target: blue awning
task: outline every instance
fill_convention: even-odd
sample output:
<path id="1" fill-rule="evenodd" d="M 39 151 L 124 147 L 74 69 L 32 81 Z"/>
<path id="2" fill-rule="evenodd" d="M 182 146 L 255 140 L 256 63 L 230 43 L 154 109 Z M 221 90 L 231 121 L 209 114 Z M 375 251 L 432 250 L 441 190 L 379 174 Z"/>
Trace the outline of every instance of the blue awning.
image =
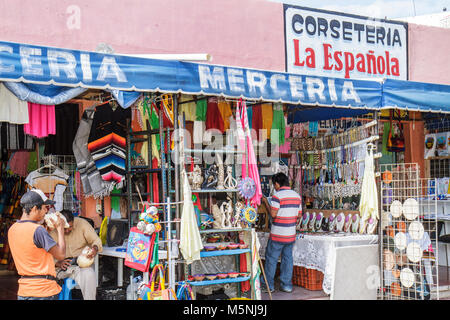
<path id="1" fill-rule="evenodd" d="M 336 117 L 356 115 L 386 108 L 439 112 L 450 112 L 450 86 L 388 79 L 383 81 L 346 79 L 293 74 L 253 69 L 169 60 L 160 60 L 121 55 L 107 54 L 0 41 L 0 81 L 22 83 L 28 85 L 15 90 L 24 89 L 27 95 L 30 88 L 36 89 L 45 85 L 50 85 L 53 92 L 58 97 L 75 93 L 75 91 L 59 91 L 57 87 L 85 89 L 90 88 L 109 90 L 128 107 L 138 96 L 138 92 L 154 92 L 181 93 L 197 95 L 211 95 L 290 104 L 297 107 L 307 106 L 302 115 L 292 116 L 296 119 L 318 119 L 322 120 L 326 117 Z M 321 107 L 316 110 L 310 110 L 311 107 Z"/>
<path id="2" fill-rule="evenodd" d="M 419 82 L 388 79 L 384 81 L 382 88 L 382 108 L 395 108 L 413 111 L 429 112 L 450 113 L 450 85 L 445 85 Z"/>
<path id="3" fill-rule="evenodd" d="M 315 106 L 345 107 L 361 109 L 378 109 L 381 101 L 381 83 L 376 81 L 368 81 L 309 76 L 235 67 L 193 63 L 178 61 L 149 59 L 122 55 L 115 55 L 6 42 L 0 42 L 0 80 L 71 87 L 91 88 L 141 92 L 150 92 L 154 91 L 176 93 L 214 95 L 252 100 L 259 100 Z"/>

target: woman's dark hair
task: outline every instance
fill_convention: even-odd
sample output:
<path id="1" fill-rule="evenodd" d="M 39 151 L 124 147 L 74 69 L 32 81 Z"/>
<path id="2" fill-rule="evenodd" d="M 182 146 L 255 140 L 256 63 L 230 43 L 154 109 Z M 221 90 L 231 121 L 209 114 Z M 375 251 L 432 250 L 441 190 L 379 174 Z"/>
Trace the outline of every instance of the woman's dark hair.
<path id="1" fill-rule="evenodd" d="M 272 176 L 272 182 L 273 184 L 278 183 L 280 186 L 281 187 L 287 186 L 288 187 L 290 186 L 289 181 L 289 179 L 284 173 L 280 172 Z"/>
<path id="2" fill-rule="evenodd" d="M 62 210 L 60 213 L 65 217 L 68 223 L 74 220 L 74 216 L 71 211 L 67 210 Z"/>

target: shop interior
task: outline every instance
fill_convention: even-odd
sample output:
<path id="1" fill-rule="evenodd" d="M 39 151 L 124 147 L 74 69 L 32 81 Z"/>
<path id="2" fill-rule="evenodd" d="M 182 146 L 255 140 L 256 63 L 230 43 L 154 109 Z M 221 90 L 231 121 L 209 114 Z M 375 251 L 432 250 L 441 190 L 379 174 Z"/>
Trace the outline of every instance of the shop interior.
<path id="1" fill-rule="evenodd" d="M 125 109 L 111 92 L 91 89 L 60 104 L 46 105 L 20 100 L 1 84 L 0 105 L 28 113 L 29 123 L 12 114 L 1 120 L 0 241 L 1 299 L 15 299 L 18 277 L 7 243 L 7 229 L 21 216 L 20 197 L 30 187 L 40 187 L 51 199 L 58 199 L 55 210 L 68 210 L 92 223 L 102 240 L 104 248 L 126 247 L 131 228 L 153 224 L 157 231 L 152 235 L 153 254 L 150 266 L 162 265 L 165 270 L 165 279 L 180 299 L 229 299 L 233 298 L 292 299 L 350 299 L 352 290 L 361 297 L 380 299 L 436 299 L 442 286 L 449 280 L 445 222 L 449 199 L 450 119 L 447 115 L 406 111 L 394 109 L 379 111 L 313 107 L 212 96 L 199 96 L 176 93 L 140 93 Z M 297 225 L 297 239 L 294 248 L 293 293 L 260 293 L 258 281 L 264 283 L 264 252 L 271 224 L 267 208 L 262 203 L 252 210 L 248 205 L 251 198 L 245 191 L 245 182 L 257 189 L 246 177 L 259 178 L 261 195 L 270 199 L 272 192 L 270 176 L 283 171 L 290 179 L 292 188 L 302 196 L 303 210 Z M 110 300 L 139 299 L 139 282 L 153 280 L 151 268 L 144 271 L 123 265 L 124 251 L 104 250 L 95 261 L 98 275 L 97 299 Z M 187 265 L 179 249 L 181 221 L 186 194 L 191 195 L 203 246 L 200 259 Z M 107 117 L 118 124 L 114 132 L 120 138 L 112 143 L 116 149 L 114 161 L 102 156 L 98 147 L 89 144 L 104 136 L 100 123 Z M 380 267 L 381 286 L 368 287 L 358 278 L 373 266 Z M 245 114 L 248 124 L 244 150 L 236 139 L 236 117 Z M 145 221 L 141 215 L 152 206 L 157 221 Z M 82 299 L 77 288 L 72 290 L 72 299 Z M 257 259 L 253 260 L 256 243 L 260 244 Z M 362 205 L 379 210 L 361 212 Z M 186 193 L 184 172 L 190 187 Z M 256 152 L 252 155 L 245 152 L 250 147 Z M 249 162 L 252 156 L 257 160 L 256 166 Z M 256 231 L 257 241 L 252 237 L 252 228 Z M 364 178 L 377 182 L 364 184 Z M 214 128 L 214 135 L 205 134 Z"/>

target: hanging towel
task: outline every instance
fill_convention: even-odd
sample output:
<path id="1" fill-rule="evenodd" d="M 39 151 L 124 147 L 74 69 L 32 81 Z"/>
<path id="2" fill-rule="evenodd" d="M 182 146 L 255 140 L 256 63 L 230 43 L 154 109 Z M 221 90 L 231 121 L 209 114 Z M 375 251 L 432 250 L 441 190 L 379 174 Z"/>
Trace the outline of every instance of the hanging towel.
<path id="1" fill-rule="evenodd" d="M 55 105 L 45 105 L 33 103 L 28 102 L 29 123 L 24 124 L 24 132 L 29 135 L 39 138 L 47 137 L 50 134 L 56 135 Z"/>
<path id="2" fill-rule="evenodd" d="M 275 145 L 280 145 L 284 144 L 285 140 L 285 125 L 286 125 L 282 104 L 277 103 L 273 107 L 272 125 L 271 130 L 271 143 Z"/>
<path id="3" fill-rule="evenodd" d="M 270 140 L 271 135 L 271 131 L 273 119 L 273 107 L 271 103 L 261 104 L 262 120 L 262 129 L 266 130 L 266 138 Z"/>
<path id="4" fill-rule="evenodd" d="M 218 108 L 222 117 L 224 124 L 224 131 L 230 129 L 230 116 L 232 116 L 232 112 L 230 104 L 226 101 L 222 101 L 224 100 L 218 102 Z"/>
<path id="5" fill-rule="evenodd" d="M 359 207 L 360 214 L 361 218 L 360 222 L 360 226 L 361 233 L 366 229 L 365 227 L 369 219 L 372 218 L 377 220 L 379 219 L 378 212 L 378 202 L 377 187 L 375 177 L 375 170 L 374 166 L 373 153 L 372 149 L 369 151 L 366 150 L 365 165 L 364 175 L 363 177 L 361 195 Z"/>
<path id="6" fill-rule="evenodd" d="M 192 200 L 192 195 L 186 172 L 183 169 L 182 173 L 183 189 L 184 202 L 182 211 L 180 231 L 180 250 L 187 264 L 189 264 L 196 260 L 200 260 L 200 252 L 203 248 L 200 234 L 197 223 L 197 220 L 194 207 Z"/>
<path id="7" fill-rule="evenodd" d="M 7 122 L 17 124 L 25 124 L 29 123 L 28 105 L 27 101 L 21 100 L 17 98 L 15 94 L 5 87 L 4 83 L 0 83 L 0 122 Z"/>
<path id="8" fill-rule="evenodd" d="M 251 107 L 252 111 L 252 128 L 256 134 L 256 140 L 259 141 L 261 140 L 260 137 L 261 132 L 259 131 L 263 128 L 262 111 L 261 106 L 260 104 L 256 104 Z"/>

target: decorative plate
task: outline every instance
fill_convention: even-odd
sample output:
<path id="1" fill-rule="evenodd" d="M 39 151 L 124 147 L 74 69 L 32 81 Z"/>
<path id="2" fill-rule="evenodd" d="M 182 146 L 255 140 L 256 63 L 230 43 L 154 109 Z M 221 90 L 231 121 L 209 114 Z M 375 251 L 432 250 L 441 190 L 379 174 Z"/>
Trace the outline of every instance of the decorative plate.
<path id="1" fill-rule="evenodd" d="M 390 207 L 390 211 L 391 213 L 394 218 L 397 218 L 401 216 L 403 207 L 401 202 L 397 200 L 395 200 L 391 203 Z"/>
<path id="2" fill-rule="evenodd" d="M 412 262 L 416 263 L 420 261 L 422 257 L 422 250 L 420 246 L 420 245 L 415 242 L 412 242 L 408 244 L 406 252 L 408 259 Z"/>
<path id="3" fill-rule="evenodd" d="M 400 281 L 403 286 L 407 288 L 411 287 L 414 283 L 415 278 L 414 274 L 412 270 L 408 268 L 405 268 L 401 270 L 400 277 Z"/>
<path id="4" fill-rule="evenodd" d="M 249 199 L 253 198 L 256 192 L 256 185 L 254 181 L 254 180 L 249 177 L 246 177 L 239 182 L 238 187 L 239 192 L 242 197 L 248 200 Z"/>
<path id="5" fill-rule="evenodd" d="M 407 220 L 414 220 L 419 214 L 419 206 L 418 201 L 412 198 L 407 198 L 403 204 L 403 214 Z"/>
<path id="6" fill-rule="evenodd" d="M 394 242 L 396 246 L 399 250 L 403 250 L 407 247 L 406 246 L 407 241 L 405 233 L 401 232 L 399 232 L 395 235 L 394 240 Z"/>
<path id="7" fill-rule="evenodd" d="M 408 231 L 410 235 L 413 240 L 421 240 L 423 237 L 424 233 L 424 229 L 423 224 L 417 221 L 412 221 L 408 229 Z"/>

